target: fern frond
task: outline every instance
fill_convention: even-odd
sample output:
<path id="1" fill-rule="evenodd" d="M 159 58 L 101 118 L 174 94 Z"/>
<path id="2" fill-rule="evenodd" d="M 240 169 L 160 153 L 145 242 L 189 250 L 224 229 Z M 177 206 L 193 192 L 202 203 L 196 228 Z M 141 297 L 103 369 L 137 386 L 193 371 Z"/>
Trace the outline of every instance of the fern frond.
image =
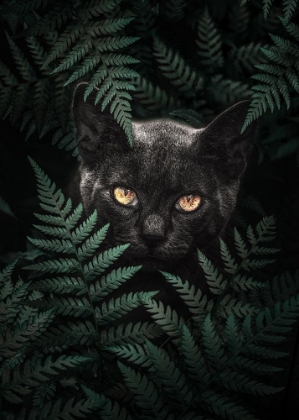
<path id="1" fill-rule="evenodd" d="M 8 277 L 10 277 L 16 265 L 17 261 L 18 260 L 16 260 L 9 264 L 5 267 L 3 269 L 0 273 L 0 284 L 6 281 Z"/>
<path id="2" fill-rule="evenodd" d="M 188 376 L 193 380 L 200 389 L 204 388 L 204 384 L 208 382 L 210 378 L 210 372 L 206 362 L 199 347 L 196 343 L 194 338 L 186 325 L 182 325 L 182 335 L 181 346 L 188 372 Z"/>
<path id="3" fill-rule="evenodd" d="M 220 365 L 225 363 L 227 357 L 226 356 L 222 345 L 221 340 L 217 332 L 216 332 L 214 324 L 211 318 L 211 314 L 208 314 L 206 317 L 202 327 L 202 342 L 205 353 L 209 360 L 212 367 L 216 370 Z"/>
<path id="4" fill-rule="evenodd" d="M 237 403 L 233 401 L 228 397 L 224 396 L 221 394 L 209 390 L 202 394 L 202 398 L 204 401 L 204 406 L 213 414 L 219 415 L 222 418 L 226 418 L 232 420 L 237 420 L 241 419 L 248 420 L 259 420 L 242 406 Z"/>
<path id="5" fill-rule="evenodd" d="M 22 320 L 22 323 L 16 325 L 12 333 L 8 328 L 6 332 L 5 342 L 3 344 L 3 337 L 1 341 L 0 356 L 2 357 L 11 358 L 18 357 L 25 353 L 27 345 L 33 340 L 35 341 L 46 329 L 50 324 L 54 317 L 54 313 L 53 308 L 49 310 L 38 314 L 34 316 L 29 318 L 29 320 Z M 6 368 L 9 360 L 1 366 L 1 372 Z"/>
<path id="6" fill-rule="evenodd" d="M 298 8 L 298 0 L 283 0 L 283 10 L 286 21 L 289 21 L 292 17 L 294 13 Z"/>
<path id="7" fill-rule="evenodd" d="M 93 280 L 97 275 L 101 274 L 115 262 L 123 253 L 129 246 L 129 244 L 124 245 L 119 245 L 113 248 L 111 248 L 96 256 L 92 260 L 92 261 L 85 265 L 83 269 L 86 276 L 89 281 Z"/>
<path id="8" fill-rule="evenodd" d="M 108 352 L 123 358 L 129 362 L 135 363 L 133 364 L 136 365 L 144 367 L 149 367 L 151 366 L 151 362 L 148 357 L 148 353 L 145 351 L 144 347 L 138 344 L 127 344 L 124 346 L 125 345 L 119 346 L 113 346 L 105 348 L 105 351 L 109 351 Z"/>
<path id="9" fill-rule="evenodd" d="M 83 356 L 71 356 L 61 355 L 54 361 L 52 356 L 48 356 L 45 360 L 39 357 L 34 358 L 25 362 L 23 366 L 18 367 L 14 377 L 10 378 L 5 375 L 3 383 L 2 395 L 10 402 L 23 402 L 19 395 L 25 395 L 31 392 L 36 387 L 40 386 L 41 383 L 49 381 L 51 376 L 58 376 L 61 372 L 75 368 L 79 365 L 92 361 L 93 359 Z"/>
<path id="10" fill-rule="evenodd" d="M 102 395 L 100 395 L 86 387 L 82 385 L 82 388 L 88 398 L 88 400 L 93 404 L 94 408 L 98 410 L 102 418 L 106 420 L 112 420 L 116 419 L 125 420 L 133 420 L 127 410 L 123 406 L 122 409 L 116 401 L 113 402 L 108 398 Z"/>
<path id="11" fill-rule="evenodd" d="M 274 45 L 271 49 L 265 48 L 260 49 L 269 59 L 274 61 L 276 65 L 268 64 L 260 64 L 255 66 L 266 73 L 253 74 L 252 78 L 263 83 L 256 85 L 252 88 L 255 92 L 242 129 L 242 133 L 252 121 L 258 118 L 270 108 L 272 113 L 276 106 L 279 110 L 281 105 L 281 96 L 289 109 L 290 105 L 290 85 L 298 94 L 299 90 L 298 65 L 299 49 L 298 44 L 276 35 L 269 33 Z M 296 40 L 298 28 L 293 24 L 289 24 L 287 19 L 281 19 L 281 20 L 287 31 L 293 35 Z"/>
<path id="12" fill-rule="evenodd" d="M 228 281 L 223 279 L 223 275 L 219 272 L 217 268 L 213 266 L 212 262 L 207 258 L 205 256 L 200 250 L 197 251 L 199 263 L 203 270 L 204 271 L 206 280 L 209 287 L 212 293 L 217 295 L 222 293 L 226 287 Z"/>
<path id="13" fill-rule="evenodd" d="M 43 334 L 43 336 L 38 338 L 36 342 L 39 349 L 40 349 L 45 353 L 49 353 L 60 352 L 66 349 L 71 346 L 82 346 L 91 345 L 95 343 L 96 339 L 96 331 L 94 326 L 88 319 L 83 322 L 78 321 L 74 322 L 69 321 L 64 325 L 53 326 L 47 329 Z"/>
<path id="14" fill-rule="evenodd" d="M 162 349 L 147 341 L 147 348 L 149 353 L 149 357 L 152 363 L 157 375 L 160 380 L 163 387 L 167 393 L 174 406 L 179 407 L 184 407 L 189 403 L 193 396 L 191 391 L 188 386 L 185 375 L 176 367 L 174 363 L 170 358 L 166 351 Z"/>
<path id="15" fill-rule="evenodd" d="M 183 282 L 179 276 L 175 276 L 169 273 L 161 271 L 162 275 L 164 276 L 168 283 L 172 284 L 179 293 L 181 298 L 185 303 L 194 317 L 193 319 L 199 321 L 203 319 L 207 313 L 211 311 L 213 306 L 213 301 L 211 300 L 208 302 L 207 296 L 203 295 L 200 289 L 196 290 L 194 285 L 190 285 L 188 281 Z"/>
<path id="16" fill-rule="evenodd" d="M 251 379 L 244 375 L 236 372 L 223 372 L 217 376 L 217 383 L 225 388 L 238 392 L 246 393 L 256 395 L 270 395 L 281 391 L 285 388 L 281 387 L 276 387 L 264 384 Z"/>
<path id="17" fill-rule="evenodd" d="M 118 298 L 112 299 L 106 303 L 104 302 L 102 303 L 101 308 L 96 308 L 96 314 L 99 324 L 103 326 L 109 324 L 125 315 L 129 312 L 143 304 L 144 300 L 150 299 L 158 292 L 144 292 L 134 293 L 130 292 L 129 294 L 125 294 Z"/>
<path id="18" fill-rule="evenodd" d="M 249 87 L 249 85 L 243 82 L 223 78 L 223 75 L 218 74 L 212 77 L 209 85 L 207 91 L 211 99 L 215 103 L 219 103 L 225 105 L 232 104 L 243 99 L 247 99 L 251 97 L 252 93 Z"/>
<path id="19" fill-rule="evenodd" d="M 104 348 L 106 347 L 111 348 L 109 347 L 117 345 L 134 344 L 142 344 L 146 338 L 152 339 L 161 336 L 162 332 L 160 328 L 157 324 L 146 322 L 144 323 L 139 322 L 135 324 L 130 323 L 127 325 L 121 325 L 116 328 L 111 328 L 107 331 L 101 331 L 101 343 Z"/>
<path id="20" fill-rule="evenodd" d="M 85 286 L 84 281 L 80 278 L 65 276 L 63 277 L 60 277 L 48 279 L 43 279 L 39 281 L 34 281 L 34 289 L 44 292 L 58 293 L 62 294 L 63 293 L 72 293 L 79 296 L 85 292 Z"/>
<path id="21" fill-rule="evenodd" d="M 171 84 L 175 86 L 178 92 L 187 94 L 189 96 L 193 93 L 203 89 L 203 80 L 202 76 L 195 71 L 190 68 L 185 61 L 181 55 L 177 52 L 173 52 L 173 50 L 165 45 L 161 40 L 154 38 L 154 42 L 153 45 L 154 49 L 153 53 L 158 63 L 160 69 L 164 77 L 168 79 Z"/>
<path id="22" fill-rule="evenodd" d="M 130 390 L 134 395 L 137 405 L 141 408 L 144 414 L 145 418 L 153 418 L 161 420 L 165 419 L 169 413 L 169 408 L 162 399 L 161 395 L 158 391 L 153 382 L 148 380 L 146 376 L 140 374 L 129 367 L 127 367 L 120 362 L 117 363 L 123 376 L 126 384 Z"/>
<path id="23" fill-rule="evenodd" d="M 224 269 L 226 272 L 231 274 L 235 273 L 238 267 L 238 266 L 235 260 L 232 256 L 225 242 L 220 238 L 220 246 L 221 258 L 224 265 Z"/>
<path id="24" fill-rule="evenodd" d="M 39 271 L 45 273 L 66 273 L 64 272 L 72 273 L 78 270 L 79 268 L 79 264 L 77 260 L 73 258 L 60 258 L 60 259 L 44 261 L 43 262 L 27 266 L 25 269 Z"/>
<path id="25" fill-rule="evenodd" d="M 274 0 L 262 0 L 263 8 L 263 12 L 265 20 L 269 14 L 271 6 L 272 6 Z"/>
<path id="26" fill-rule="evenodd" d="M 196 44 L 198 47 L 198 55 L 199 55 L 201 64 L 209 71 L 216 68 L 223 66 L 224 61 L 223 57 L 221 37 L 213 21 L 210 16 L 207 7 L 199 21 L 198 26 L 198 39 L 196 40 Z"/>
<path id="27" fill-rule="evenodd" d="M 165 308 L 162 302 L 158 302 L 146 296 L 143 300 L 143 304 L 146 309 L 151 315 L 156 324 L 165 332 L 171 337 L 177 337 L 181 335 L 180 329 L 184 322 L 183 318 L 178 316 L 177 312 L 169 306 Z"/>
<path id="28" fill-rule="evenodd" d="M 135 91 L 132 96 L 141 104 L 151 111 L 163 109 L 165 108 L 170 109 L 178 108 L 181 104 L 179 100 L 176 100 L 172 97 L 168 97 L 167 93 L 163 90 L 157 85 L 155 85 L 144 77 L 140 77 L 140 78 L 132 80 L 135 87 Z"/>
<path id="29" fill-rule="evenodd" d="M 27 34 L 30 36 L 39 36 L 45 33 L 50 32 L 56 29 L 60 29 L 64 23 L 65 24 L 72 15 L 72 8 L 70 4 L 55 4 L 49 11 L 34 24 L 28 30 Z"/>
<path id="30" fill-rule="evenodd" d="M 106 296 L 113 290 L 117 289 L 120 285 L 130 278 L 138 271 L 143 267 L 141 266 L 135 266 L 129 267 L 120 268 L 113 270 L 105 276 L 103 276 L 97 281 L 93 284 L 90 285 L 90 295 L 92 296 L 93 300 L 98 299 L 102 299 Z"/>

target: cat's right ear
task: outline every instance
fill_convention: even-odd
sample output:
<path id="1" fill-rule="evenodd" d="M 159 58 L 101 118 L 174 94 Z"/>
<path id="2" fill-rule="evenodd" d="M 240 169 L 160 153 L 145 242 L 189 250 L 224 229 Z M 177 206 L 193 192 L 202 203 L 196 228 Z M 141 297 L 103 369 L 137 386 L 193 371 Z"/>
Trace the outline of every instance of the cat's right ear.
<path id="1" fill-rule="evenodd" d="M 95 102 L 97 91 L 95 90 L 84 100 L 85 91 L 88 84 L 89 83 L 83 82 L 78 84 L 74 92 L 72 108 L 77 136 L 78 149 L 83 161 L 91 164 L 98 161 L 99 157 L 104 151 L 119 148 L 126 144 L 126 140 L 124 132 L 114 119 L 108 110 L 101 111 L 101 103 L 95 104 Z"/>

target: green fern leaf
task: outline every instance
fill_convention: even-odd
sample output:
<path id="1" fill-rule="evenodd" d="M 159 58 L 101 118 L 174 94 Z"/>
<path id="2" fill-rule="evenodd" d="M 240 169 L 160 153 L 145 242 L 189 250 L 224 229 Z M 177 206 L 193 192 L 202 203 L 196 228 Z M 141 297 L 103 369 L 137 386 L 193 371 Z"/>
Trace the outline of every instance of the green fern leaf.
<path id="1" fill-rule="evenodd" d="M 226 418 L 230 420 L 259 420 L 254 415 L 250 414 L 250 412 L 243 407 L 239 405 L 230 398 L 217 393 L 214 391 L 209 390 L 202 394 L 202 398 L 206 407 L 210 412 L 219 416 L 222 418 Z"/>
<path id="2" fill-rule="evenodd" d="M 144 105 L 147 109 L 152 111 L 166 108 L 171 109 L 177 108 L 181 106 L 181 101 L 176 100 L 172 97 L 168 97 L 167 93 L 163 90 L 157 85 L 155 85 L 144 77 L 140 77 L 133 81 L 135 87 L 135 91 L 133 95 L 140 104 Z"/>
<path id="3" fill-rule="evenodd" d="M 86 221 L 85 221 L 73 231 L 71 235 L 73 240 L 74 244 L 78 245 L 79 244 L 88 237 L 95 226 L 97 221 L 97 211 L 95 210 L 87 219 Z"/>
<path id="4" fill-rule="evenodd" d="M 206 317 L 202 327 L 202 342 L 204 349 L 204 351 L 208 358 L 212 367 L 214 368 L 218 368 L 226 362 L 226 356 L 222 345 L 221 340 L 215 329 L 215 327 L 211 318 L 211 314 L 208 314 Z"/>
<path id="5" fill-rule="evenodd" d="M 231 287 L 236 291 L 242 291 L 240 290 L 248 291 L 254 289 L 264 289 L 269 288 L 267 284 L 257 280 L 255 280 L 251 277 L 249 277 L 239 274 L 237 274 L 231 283 Z"/>
<path id="6" fill-rule="evenodd" d="M 110 225 L 109 223 L 105 225 L 91 237 L 87 239 L 85 243 L 81 246 L 83 247 L 78 248 L 78 257 L 82 259 L 83 260 L 93 255 L 94 253 L 102 243 L 105 238 Z"/>
<path id="7" fill-rule="evenodd" d="M 227 284 L 227 281 L 223 279 L 223 278 L 222 274 L 218 272 L 218 269 L 214 267 L 210 260 L 208 260 L 202 252 L 198 250 L 197 253 L 198 253 L 198 257 L 199 263 L 204 271 L 206 280 L 208 285 L 210 289 L 213 294 L 221 294 L 224 290 Z"/>
<path id="8" fill-rule="evenodd" d="M 179 292 L 181 298 L 189 308 L 190 312 L 194 315 L 193 319 L 198 321 L 202 320 L 205 315 L 212 310 L 213 305 L 213 301 L 211 300 L 208 302 L 207 296 L 203 296 L 200 289 L 196 290 L 194 285 L 190 285 L 188 281 L 183 282 L 179 276 L 175 276 L 169 273 L 161 271 L 161 274 L 164 276 L 168 283 L 172 284 L 175 289 Z"/>
<path id="9" fill-rule="evenodd" d="M 290 20 L 297 9 L 298 7 L 298 0 L 283 0 L 283 10 L 285 19 L 288 21 Z"/>
<path id="10" fill-rule="evenodd" d="M 162 349 L 147 341 L 147 347 L 149 354 L 150 359 L 152 362 L 157 375 L 160 380 L 163 387 L 167 393 L 170 399 L 175 406 L 183 407 L 187 405 L 191 400 L 193 395 L 192 394 L 188 387 L 185 375 L 176 367 L 174 363 L 170 358 L 166 351 Z"/>
<path id="11" fill-rule="evenodd" d="M 224 269 L 227 273 L 234 274 L 236 271 L 238 267 L 238 265 L 235 261 L 235 260 L 232 256 L 225 242 L 220 238 L 220 248 L 222 261 L 224 265 Z"/>
<path id="12" fill-rule="evenodd" d="M 74 253 L 74 249 L 72 243 L 68 240 L 63 240 L 61 241 L 57 239 L 51 240 L 44 240 L 40 239 L 28 238 L 30 241 L 32 243 L 38 247 L 49 251 L 53 251 L 65 253 L 71 254 L 69 253 Z"/>
<path id="13" fill-rule="evenodd" d="M 8 277 L 10 277 L 16 265 L 17 261 L 16 259 L 15 261 L 14 261 L 3 268 L 3 269 L 0 273 L 0 284 L 6 281 Z"/>
<path id="14" fill-rule="evenodd" d="M 52 299 L 50 298 L 44 298 L 43 303 L 45 307 L 54 308 L 57 314 L 66 316 L 70 315 L 76 317 L 84 317 L 90 315 L 92 312 L 92 307 L 90 303 L 87 298 L 83 297 L 79 299 L 77 298 L 69 297 L 65 298 L 61 297 L 56 297 Z"/>
<path id="15" fill-rule="evenodd" d="M 142 346 L 138 344 L 126 344 L 126 346 L 112 346 L 104 349 L 107 351 L 119 357 L 125 358 L 128 362 L 132 362 L 136 365 L 144 367 L 151 367 L 151 362 L 148 357 L 148 354 Z"/>
<path id="16" fill-rule="evenodd" d="M 241 371 L 243 370 L 255 375 L 261 375 L 261 376 L 282 371 L 283 369 L 260 361 L 248 358 L 244 356 L 237 356 L 233 361 L 233 367 L 236 368 Z"/>
<path id="17" fill-rule="evenodd" d="M 222 44 L 220 35 L 217 30 L 215 25 L 210 16 L 207 7 L 198 23 L 198 40 L 196 40 L 196 43 L 199 48 L 198 53 L 201 63 L 210 71 L 209 69 L 213 69 L 218 67 L 222 67 L 224 62 L 222 50 Z"/>
<path id="18" fill-rule="evenodd" d="M 8 330 L 6 332 L 6 339 L 4 343 L 1 343 L 0 354 L 1 357 L 18 357 L 25 353 L 26 348 L 30 343 L 31 341 L 35 341 L 46 329 L 50 324 L 54 317 L 53 309 L 38 314 L 32 317 L 28 320 L 23 319 L 21 324 L 18 323 L 14 329 L 13 333 Z M 5 366 L 5 364 L 1 366 L 1 370 L 6 369 L 7 362 Z"/>
<path id="19" fill-rule="evenodd" d="M 78 270 L 79 269 L 79 265 L 78 261 L 73 258 L 60 258 L 60 259 L 44 261 L 43 262 L 27 266 L 25 269 L 39 271 L 45 273 L 66 273 L 64 272 L 72 273 Z"/>
<path id="20" fill-rule="evenodd" d="M 134 266 L 132 267 L 128 267 L 120 268 L 113 270 L 107 275 L 102 277 L 97 281 L 93 284 L 90 285 L 90 289 L 89 291 L 94 301 L 97 298 L 102 299 L 106 296 L 113 290 L 117 289 L 120 285 L 130 278 L 138 271 L 143 267 L 141 266 Z"/>
<path id="21" fill-rule="evenodd" d="M 97 275 L 101 274 L 115 262 L 123 253 L 129 246 L 128 244 L 124 245 L 119 245 L 113 248 L 111 248 L 103 252 L 93 258 L 92 261 L 85 265 L 83 269 L 89 281 L 94 279 Z"/>
<path id="22" fill-rule="evenodd" d="M 65 276 L 64 277 L 60 277 L 48 279 L 44 279 L 40 281 L 34 281 L 34 289 L 44 292 L 59 293 L 59 294 L 66 293 L 71 293 L 79 296 L 86 293 L 84 281 L 80 278 L 77 278 Z"/>
<path id="23" fill-rule="evenodd" d="M 249 378 L 242 374 L 235 372 L 221 372 L 217 378 L 217 383 L 226 388 L 238 392 L 247 393 L 255 395 L 270 395 L 281 391 L 285 388 L 281 387 L 275 387 L 258 382 Z"/>
<path id="24" fill-rule="evenodd" d="M 147 377 L 122 364 L 123 363 L 118 362 L 118 365 L 123 376 L 126 384 L 130 390 L 134 395 L 137 404 L 142 410 L 143 414 L 146 419 L 154 418 L 158 420 L 162 420 L 166 419 L 169 413 L 169 408 L 162 399 L 161 395 L 158 391 L 153 382 L 148 380 Z"/>
<path id="25" fill-rule="evenodd" d="M 117 345 L 136 344 L 142 344 L 146 338 L 152 339 L 161 336 L 162 332 L 159 326 L 154 323 L 150 324 L 146 322 L 144 323 L 139 322 L 133 325 L 132 323 L 125 325 L 121 325 L 116 328 L 111 328 L 107 331 L 101 331 L 101 342 L 103 347 L 109 347 Z"/>
<path id="26" fill-rule="evenodd" d="M 266 19 L 269 14 L 271 6 L 272 6 L 274 0 L 262 0 L 263 6 L 263 10 L 264 18 Z"/>
<path id="27" fill-rule="evenodd" d="M 89 19 L 94 19 L 92 18 L 97 17 L 101 14 L 112 12 L 119 4 L 121 0 L 90 0 L 89 2 L 85 3 L 81 9 L 80 10 L 80 15 L 84 18 Z"/>
<path id="28" fill-rule="evenodd" d="M 191 333 L 186 325 L 182 325 L 182 337 L 181 346 L 188 372 L 188 376 L 193 380 L 201 390 L 208 381 L 209 381 L 210 377 L 210 373 L 208 367 L 200 349 L 196 343 Z"/>
<path id="29" fill-rule="evenodd" d="M 162 72 L 163 76 L 167 78 L 172 85 L 176 86 L 176 90 L 181 93 L 187 92 L 189 97 L 192 92 L 204 89 L 203 88 L 203 80 L 202 76 L 188 66 L 184 59 L 180 56 L 178 52 L 174 53 L 171 48 L 167 48 L 167 46 L 161 41 L 154 37 L 154 41 L 153 45 L 154 49 L 153 53 L 158 63 L 159 67 Z"/>
<path id="30" fill-rule="evenodd" d="M 224 318 L 226 318 L 232 313 L 236 314 L 238 317 L 243 318 L 249 314 L 253 314 L 257 313 L 257 308 L 253 306 L 253 305 L 249 303 L 245 303 L 244 301 L 233 298 L 228 294 L 224 296 L 223 296 L 220 303 L 220 312 Z"/>
<path id="31" fill-rule="evenodd" d="M 177 312 L 174 309 L 173 311 L 169 305 L 165 309 L 162 301 L 158 302 L 154 300 L 149 297 L 145 296 L 143 299 L 143 304 L 146 309 L 151 315 L 156 324 L 171 337 L 178 337 L 182 334 L 180 330 L 184 322 L 183 318 L 178 316 Z"/>
<path id="32" fill-rule="evenodd" d="M 39 337 L 36 342 L 38 347 L 42 350 L 47 353 L 61 352 L 71 346 L 84 346 L 88 345 L 95 344 L 97 337 L 94 325 L 86 319 L 84 323 L 79 321 L 73 322 L 68 321 L 66 325 L 62 325 L 54 326 L 49 328 L 43 333 L 42 337 Z"/>
<path id="33" fill-rule="evenodd" d="M 144 301 L 152 298 L 157 292 L 144 292 L 134 293 L 130 292 L 129 294 L 122 295 L 120 298 L 112 299 L 106 303 L 104 302 L 102 303 L 101 308 L 96 308 L 96 316 L 100 325 L 106 325 L 120 318 L 125 315 L 130 311 L 142 305 Z"/>
<path id="34" fill-rule="evenodd" d="M 219 103 L 225 105 L 233 104 L 238 101 L 251 98 L 252 92 L 249 87 L 249 85 L 243 82 L 224 78 L 222 74 L 217 74 L 211 78 L 210 83 L 207 89 L 207 92 L 209 96 L 214 103 Z"/>
<path id="35" fill-rule="evenodd" d="M 72 230 L 76 225 L 80 219 L 82 215 L 83 211 L 83 207 L 81 203 L 76 207 L 76 208 L 62 223 L 66 225 L 67 227 L 67 229 Z M 69 212 L 71 208 L 71 204 L 70 200 L 68 203 L 70 203 L 68 206 L 69 207 L 69 211 L 67 208 L 64 208 L 63 215 L 66 216 Z M 58 218 L 55 218 L 55 222 L 57 219 Z"/>
<path id="36" fill-rule="evenodd" d="M 56 29 L 60 29 L 67 20 L 71 18 L 72 14 L 72 8 L 70 4 L 62 5 L 56 4 L 41 18 L 33 25 L 30 28 L 27 33 L 27 35 L 32 36 L 38 36 L 48 32 L 50 32 Z"/>
<path id="37" fill-rule="evenodd" d="M 133 420 L 132 418 L 125 408 L 121 408 L 117 402 L 113 402 L 108 398 L 102 395 L 97 394 L 97 393 L 83 385 L 82 384 L 82 388 L 89 400 L 93 405 L 94 409 L 97 409 L 103 419 L 108 420 L 113 420 L 117 419 L 122 420 Z"/>

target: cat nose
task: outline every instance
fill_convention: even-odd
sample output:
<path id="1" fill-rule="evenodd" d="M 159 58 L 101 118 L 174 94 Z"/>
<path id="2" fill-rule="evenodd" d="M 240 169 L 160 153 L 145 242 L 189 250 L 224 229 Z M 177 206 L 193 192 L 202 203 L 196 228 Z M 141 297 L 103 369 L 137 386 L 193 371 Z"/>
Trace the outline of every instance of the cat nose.
<path id="1" fill-rule="evenodd" d="M 144 221 L 142 231 L 142 237 L 147 240 L 153 242 L 162 241 L 165 237 L 165 225 L 164 221 L 162 217 L 156 214 L 152 214 L 152 215 L 147 216 L 145 220 Z"/>

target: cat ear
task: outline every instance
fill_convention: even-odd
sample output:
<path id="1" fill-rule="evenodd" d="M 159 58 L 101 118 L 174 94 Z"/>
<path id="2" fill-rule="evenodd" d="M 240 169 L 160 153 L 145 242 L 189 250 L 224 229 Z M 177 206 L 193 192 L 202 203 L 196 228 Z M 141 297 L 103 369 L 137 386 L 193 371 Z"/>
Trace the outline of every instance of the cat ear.
<path id="1" fill-rule="evenodd" d="M 119 148 L 126 144 L 126 140 L 124 132 L 106 108 L 103 112 L 101 109 L 101 104 L 99 103 L 95 106 L 95 100 L 97 93 L 95 89 L 84 102 L 84 94 L 88 83 L 84 82 L 78 84 L 74 92 L 72 108 L 77 135 L 78 149 L 84 161 L 91 163 L 98 160 L 99 155 L 103 153 L 103 150 Z"/>
<path id="2" fill-rule="evenodd" d="M 221 160 L 221 165 L 226 175 L 232 178 L 236 178 L 240 177 L 246 167 L 254 138 L 256 134 L 258 125 L 257 121 L 253 121 L 241 135 L 241 131 L 249 108 L 250 101 L 243 101 L 236 104 L 223 112 L 217 117 L 206 127 L 202 133 L 204 138 L 202 144 L 204 148 L 209 150 L 216 156 L 217 160 Z"/>

